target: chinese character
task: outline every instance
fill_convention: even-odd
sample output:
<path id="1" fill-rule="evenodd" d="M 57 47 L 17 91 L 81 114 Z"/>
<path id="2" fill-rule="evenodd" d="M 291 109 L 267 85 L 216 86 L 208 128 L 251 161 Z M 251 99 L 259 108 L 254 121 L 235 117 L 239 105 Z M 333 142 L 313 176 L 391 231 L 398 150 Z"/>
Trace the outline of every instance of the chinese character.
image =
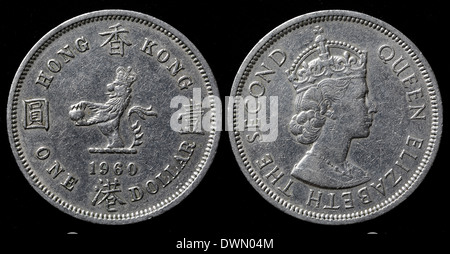
<path id="1" fill-rule="evenodd" d="M 124 52 L 124 47 L 125 45 L 130 46 L 131 42 L 128 41 L 121 36 L 121 34 L 125 33 L 129 33 L 130 32 L 122 28 L 119 27 L 123 26 L 119 23 L 108 28 L 112 30 L 112 31 L 103 32 L 99 33 L 101 36 L 108 36 L 107 40 L 102 43 L 101 48 L 107 44 L 111 45 L 110 46 L 110 55 L 118 55 L 123 56 Z"/>
<path id="2" fill-rule="evenodd" d="M 203 134 L 202 130 L 201 119 L 202 115 L 204 112 L 202 108 L 201 107 L 201 103 L 194 103 L 192 99 L 189 99 L 190 103 L 187 105 L 183 105 L 184 109 L 184 112 L 179 114 L 178 119 L 178 120 L 182 120 L 182 127 L 180 131 L 181 134 Z"/>
<path id="3" fill-rule="evenodd" d="M 117 210 L 115 206 L 117 201 L 120 205 L 122 205 L 127 204 L 116 194 L 122 191 L 119 187 L 121 185 L 117 179 L 118 178 L 114 178 L 114 181 L 110 182 L 107 178 L 105 183 L 102 179 L 99 180 L 101 185 L 101 189 L 97 186 L 94 187 L 97 192 L 93 200 L 92 199 L 92 204 L 93 206 L 101 204 L 105 202 L 107 209 L 108 212 L 117 212 Z"/>
<path id="4" fill-rule="evenodd" d="M 24 100 L 25 115 L 24 124 L 24 128 L 27 129 L 38 128 L 42 128 L 48 130 L 49 125 L 48 116 L 48 104 L 46 100 L 44 99 L 34 99 L 30 100 Z"/>

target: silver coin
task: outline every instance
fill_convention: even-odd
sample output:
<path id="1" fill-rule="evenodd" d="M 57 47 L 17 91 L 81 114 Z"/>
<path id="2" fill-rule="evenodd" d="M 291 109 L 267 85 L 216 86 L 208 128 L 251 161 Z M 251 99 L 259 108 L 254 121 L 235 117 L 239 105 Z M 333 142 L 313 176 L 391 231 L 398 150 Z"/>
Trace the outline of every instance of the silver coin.
<path id="1" fill-rule="evenodd" d="M 84 14 L 64 22 L 44 36 L 31 50 L 20 65 L 11 87 L 8 104 L 8 129 L 11 146 L 19 166 L 29 183 L 49 202 L 64 212 L 81 219 L 97 223 L 112 224 L 123 224 L 141 221 L 162 213 L 177 204 L 196 187 L 210 165 L 216 150 L 219 137 L 215 124 L 220 115 L 220 107 L 217 103 L 218 90 L 212 73 L 203 57 L 196 48 L 186 37 L 169 25 L 155 18 L 140 13 L 121 10 L 106 10 Z"/>
<path id="2" fill-rule="evenodd" d="M 311 13 L 290 20 L 271 31 L 253 48 L 241 66 L 235 79 L 231 93 L 235 100 L 228 107 L 233 113 L 233 130 L 230 135 L 234 153 L 243 172 L 255 189 L 274 206 L 291 215 L 310 222 L 325 224 L 348 224 L 375 218 L 396 206 L 415 190 L 430 168 L 437 151 L 442 129 L 442 108 L 437 82 L 429 65 L 421 53 L 413 43 L 395 28 L 375 18 L 356 12 L 331 10 Z"/>

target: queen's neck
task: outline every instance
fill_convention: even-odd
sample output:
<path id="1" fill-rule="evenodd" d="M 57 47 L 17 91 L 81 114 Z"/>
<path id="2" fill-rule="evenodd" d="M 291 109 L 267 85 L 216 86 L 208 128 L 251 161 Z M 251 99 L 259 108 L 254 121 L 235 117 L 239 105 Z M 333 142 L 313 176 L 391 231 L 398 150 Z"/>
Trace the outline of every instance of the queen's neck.
<path id="1" fill-rule="evenodd" d="M 325 159 L 336 165 L 343 164 L 346 160 L 350 145 L 351 138 L 341 132 L 339 132 L 331 125 L 325 124 L 322 129 L 319 138 L 315 142 L 313 146 L 310 151 L 310 153 Z"/>

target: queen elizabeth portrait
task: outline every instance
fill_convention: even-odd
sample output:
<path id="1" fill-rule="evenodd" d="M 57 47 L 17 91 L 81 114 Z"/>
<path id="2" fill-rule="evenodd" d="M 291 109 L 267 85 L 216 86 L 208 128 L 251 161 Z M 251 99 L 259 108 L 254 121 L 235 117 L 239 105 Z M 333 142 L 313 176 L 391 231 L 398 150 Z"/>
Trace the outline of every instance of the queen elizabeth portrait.
<path id="1" fill-rule="evenodd" d="M 373 102 L 370 101 L 368 95 L 369 91 L 366 81 L 366 53 L 347 43 L 338 41 L 327 41 L 321 28 L 316 28 L 317 35 L 314 44 L 301 52 L 289 70 L 289 80 L 297 93 L 293 105 L 294 112 L 289 124 L 289 131 L 296 142 L 310 147 L 293 167 L 290 175 L 297 179 L 323 188 L 338 189 L 356 186 L 370 180 L 368 172 L 351 161 L 348 156 L 351 144 L 353 139 L 367 138 L 370 134 L 370 130 L 376 110 Z"/>

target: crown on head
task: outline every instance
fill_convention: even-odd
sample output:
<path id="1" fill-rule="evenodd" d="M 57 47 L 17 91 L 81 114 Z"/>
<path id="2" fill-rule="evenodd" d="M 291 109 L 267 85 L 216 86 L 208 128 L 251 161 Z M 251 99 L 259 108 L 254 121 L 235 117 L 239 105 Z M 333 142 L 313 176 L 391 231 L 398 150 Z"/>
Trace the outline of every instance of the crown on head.
<path id="1" fill-rule="evenodd" d="M 136 79 L 137 74 L 134 72 L 130 66 L 126 68 L 121 66 L 119 66 L 116 71 L 116 76 L 115 81 L 127 84 L 127 85 L 131 85 Z"/>
<path id="2" fill-rule="evenodd" d="M 317 84 L 324 79 L 333 78 L 337 79 L 342 78 L 365 77 L 366 73 L 366 57 L 367 53 L 356 48 L 344 42 L 336 41 L 330 41 L 325 38 L 323 34 L 323 28 L 316 26 L 314 31 L 317 35 L 314 43 L 302 52 L 298 56 L 291 68 L 287 71 L 289 80 L 298 94 Z"/>

